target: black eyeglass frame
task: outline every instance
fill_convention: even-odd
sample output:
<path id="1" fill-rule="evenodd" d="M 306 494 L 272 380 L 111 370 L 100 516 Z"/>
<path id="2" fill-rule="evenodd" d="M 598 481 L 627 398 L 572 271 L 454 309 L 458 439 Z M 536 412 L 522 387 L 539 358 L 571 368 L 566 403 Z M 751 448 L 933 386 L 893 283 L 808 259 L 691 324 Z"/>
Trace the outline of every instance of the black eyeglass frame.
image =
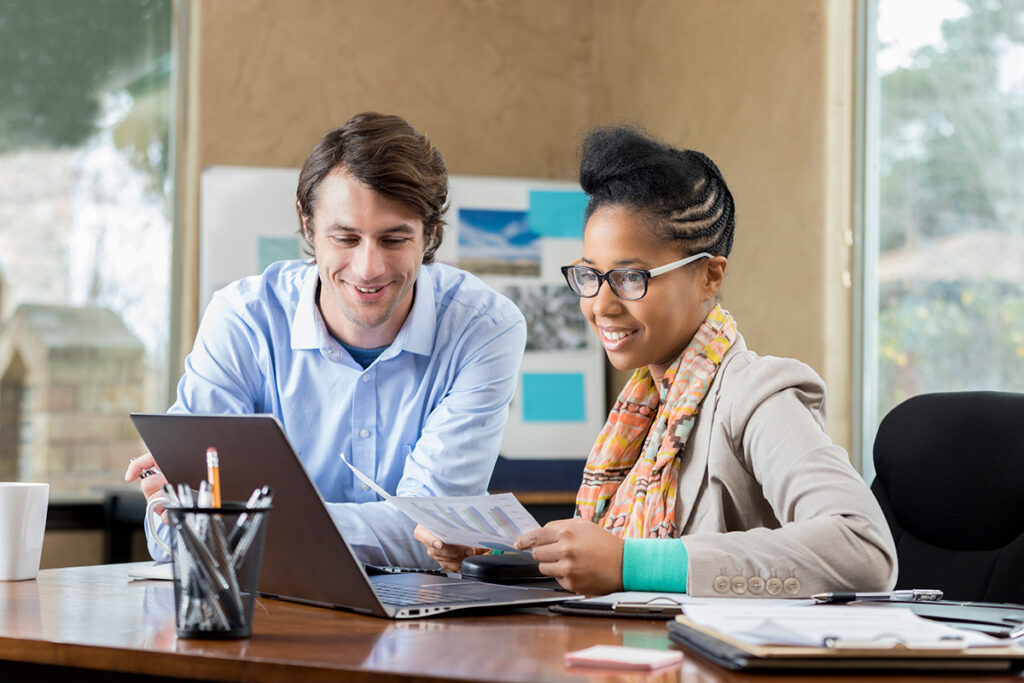
<path id="1" fill-rule="evenodd" d="M 634 301 L 642 299 L 648 292 L 649 279 L 682 267 L 703 258 L 711 258 L 715 256 L 708 252 L 701 252 L 662 266 L 649 270 L 629 268 L 616 268 L 602 273 L 591 267 L 578 264 L 579 263 L 562 266 L 561 271 L 565 280 L 571 291 L 582 298 L 592 298 L 597 296 L 603 283 L 607 281 L 613 293 L 619 298 L 626 301 Z M 643 278 L 643 291 L 638 297 L 626 297 L 622 295 L 612 281 L 610 276 L 617 272 L 637 274 Z M 584 295 L 574 287 L 570 274 L 574 269 L 587 271 L 597 277 L 598 284 L 593 294 Z"/>

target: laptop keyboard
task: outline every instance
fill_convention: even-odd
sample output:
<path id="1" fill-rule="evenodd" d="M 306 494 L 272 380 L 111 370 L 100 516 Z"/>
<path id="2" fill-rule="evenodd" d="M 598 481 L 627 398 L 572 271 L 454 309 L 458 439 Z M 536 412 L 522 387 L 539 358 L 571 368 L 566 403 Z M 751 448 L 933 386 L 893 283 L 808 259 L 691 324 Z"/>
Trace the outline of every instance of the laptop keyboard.
<path id="1" fill-rule="evenodd" d="M 403 606 L 434 603 L 453 603 L 480 602 L 479 597 L 460 594 L 456 591 L 445 591 L 438 587 L 423 587 L 382 584 L 374 584 L 374 588 L 382 602 Z"/>

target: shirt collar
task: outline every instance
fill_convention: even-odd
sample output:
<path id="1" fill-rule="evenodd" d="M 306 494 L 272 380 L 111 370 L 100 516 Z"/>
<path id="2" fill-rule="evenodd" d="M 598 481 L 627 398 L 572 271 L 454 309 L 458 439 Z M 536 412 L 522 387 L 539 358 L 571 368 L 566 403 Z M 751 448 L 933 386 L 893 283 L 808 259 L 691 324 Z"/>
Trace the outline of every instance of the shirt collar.
<path id="1" fill-rule="evenodd" d="M 407 317 L 394 342 L 384 356 L 390 356 L 400 350 L 404 350 L 426 356 L 432 355 L 436 330 L 437 316 L 435 301 L 435 291 L 431 269 L 421 266 L 416 280 L 413 304 Z"/>
<path id="2" fill-rule="evenodd" d="M 318 312 L 316 306 L 316 294 L 319 277 L 318 269 L 314 266 L 309 268 L 301 284 L 300 295 L 292 323 L 291 338 L 291 348 L 296 349 L 320 349 L 318 330 Z"/>
<path id="3" fill-rule="evenodd" d="M 436 328 L 436 313 L 434 299 L 434 285 L 430 270 L 421 266 L 415 285 L 413 305 L 395 340 L 381 357 L 390 357 L 403 350 L 422 355 L 428 356 L 432 353 Z M 320 349 L 319 327 L 323 327 L 323 334 L 328 335 L 316 305 L 316 294 L 319 277 L 318 268 L 311 267 L 301 285 L 300 296 L 292 323 L 291 344 L 292 349 Z"/>

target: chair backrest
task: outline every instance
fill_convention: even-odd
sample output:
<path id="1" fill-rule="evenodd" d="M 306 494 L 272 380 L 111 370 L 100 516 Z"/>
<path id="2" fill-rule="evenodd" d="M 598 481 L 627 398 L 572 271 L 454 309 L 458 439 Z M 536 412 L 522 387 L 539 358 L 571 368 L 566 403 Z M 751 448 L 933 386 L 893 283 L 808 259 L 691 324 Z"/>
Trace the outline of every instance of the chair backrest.
<path id="1" fill-rule="evenodd" d="M 883 510 L 896 543 L 899 566 L 897 588 L 940 588 L 948 599 L 1024 603 L 1024 394 L 993 392 L 958 392 L 920 395 L 898 405 L 881 421 L 874 445 L 876 478 L 871 487 Z"/>

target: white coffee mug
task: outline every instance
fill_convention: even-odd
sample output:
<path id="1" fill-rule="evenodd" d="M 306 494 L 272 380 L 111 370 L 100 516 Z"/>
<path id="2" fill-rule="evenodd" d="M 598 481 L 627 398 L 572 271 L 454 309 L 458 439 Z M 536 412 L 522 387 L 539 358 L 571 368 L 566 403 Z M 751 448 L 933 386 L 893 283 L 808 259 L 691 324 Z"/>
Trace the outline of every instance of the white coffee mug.
<path id="1" fill-rule="evenodd" d="M 158 546 L 162 548 L 169 556 L 172 552 L 172 549 L 157 533 L 161 520 L 159 515 L 155 513 L 154 508 L 158 505 L 170 505 L 169 501 L 164 496 L 154 496 L 147 501 L 145 516 L 144 521 L 148 536 L 154 540 Z"/>
<path id="2" fill-rule="evenodd" d="M 48 501 L 49 484 L 44 483 L 0 482 L 0 580 L 5 581 L 35 579 L 38 573 L 45 529 Z"/>

